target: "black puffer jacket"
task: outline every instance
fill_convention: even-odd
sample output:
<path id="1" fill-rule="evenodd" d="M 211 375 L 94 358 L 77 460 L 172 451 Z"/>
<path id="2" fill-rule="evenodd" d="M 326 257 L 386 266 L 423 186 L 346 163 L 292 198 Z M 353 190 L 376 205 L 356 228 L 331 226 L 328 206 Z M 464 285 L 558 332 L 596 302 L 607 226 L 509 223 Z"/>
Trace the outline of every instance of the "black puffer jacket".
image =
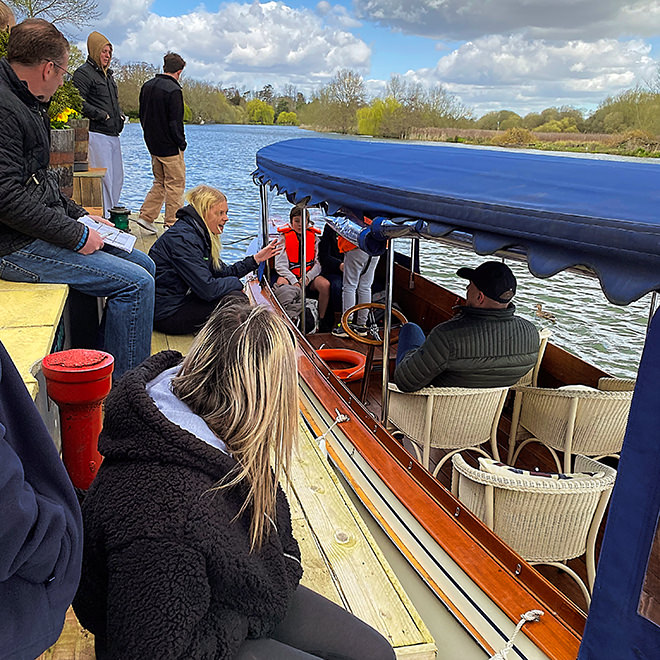
<path id="1" fill-rule="evenodd" d="M 170 351 L 154 355 L 120 381 L 107 399 L 104 426 L 98 446 L 105 458 L 83 504 L 84 536 L 83 577 L 73 605 L 80 622 L 96 636 L 97 657 L 126 660 L 152 658 L 163 660 L 173 658 L 223 660 L 233 658 L 244 639 L 266 637 L 283 618 L 302 574 L 299 549 L 292 535 L 290 513 L 284 493 L 279 488 L 276 524 L 260 551 L 249 553 L 249 514 L 233 520 L 245 500 L 247 488 L 239 486 L 232 490 L 209 493 L 209 489 L 235 467 L 235 460 L 167 420 L 146 392 L 146 383 L 181 360 L 180 354 Z"/>
<path id="2" fill-rule="evenodd" d="M 83 115 L 90 119 L 89 131 L 117 137 L 124 128 L 124 118 L 119 107 L 117 86 L 111 69 L 107 69 L 107 76 L 92 58 L 88 57 L 87 61 L 73 73 L 73 82 L 83 98 Z"/>
<path id="3" fill-rule="evenodd" d="M 87 232 L 86 227 L 74 220 L 86 214 L 85 210 L 60 194 L 58 190 L 47 185 L 46 172 L 50 157 L 50 131 L 46 105 L 33 96 L 24 82 L 19 80 L 5 58 L 0 61 L 0 113 L 2 120 L 0 127 L 0 256 L 10 253 L 39 238 L 64 248 L 74 249 Z M 32 188 L 38 188 L 35 194 L 28 191 Z"/>
<path id="4" fill-rule="evenodd" d="M 395 369 L 394 382 L 404 392 L 416 391 L 430 385 L 441 387 L 496 387 L 512 385 L 530 370 L 536 362 L 539 344 L 539 332 L 531 322 L 515 315 L 515 306 L 511 303 L 507 308 L 495 310 L 469 307 L 461 307 L 459 313 L 452 319 L 440 324 L 433 329 L 422 346 L 408 353 Z"/>
<path id="5" fill-rule="evenodd" d="M 218 300 L 229 293 L 242 290 L 243 286 L 239 279 L 257 268 L 257 262 L 250 256 L 232 265 L 222 263 L 219 270 L 214 269 L 211 262 L 211 241 L 205 223 L 192 206 L 188 205 L 178 210 L 176 214 L 178 220 L 171 228 L 159 237 L 148 253 L 156 265 L 155 283 L 156 287 L 154 320 L 159 321 L 170 317 L 182 306 L 190 292 L 202 300 L 209 301 Z"/>

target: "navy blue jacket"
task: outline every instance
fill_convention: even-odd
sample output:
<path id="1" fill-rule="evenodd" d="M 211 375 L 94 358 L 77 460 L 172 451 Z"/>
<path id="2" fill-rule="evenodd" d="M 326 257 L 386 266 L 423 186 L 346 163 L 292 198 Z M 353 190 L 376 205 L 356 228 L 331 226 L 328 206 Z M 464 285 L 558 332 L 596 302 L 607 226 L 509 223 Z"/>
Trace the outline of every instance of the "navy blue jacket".
<path id="1" fill-rule="evenodd" d="M 33 660 L 57 640 L 63 627 L 65 614 L 75 594 L 80 578 L 82 555 L 82 523 L 80 509 L 72 486 L 53 442 L 4 346 L 0 342 L 0 657 L 4 660 Z"/>
<path id="2" fill-rule="evenodd" d="M 156 287 L 154 320 L 161 321 L 175 314 L 191 294 L 205 301 L 215 301 L 232 292 L 242 290 L 243 286 L 239 279 L 257 268 L 257 262 L 250 256 L 232 265 L 222 264 L 219 270 L 214 269 L 211 262 L 211 240 L 205 223 L 192 206 L 188 205 L 178 210 L 176 214 L 178 220 L 169 230 L 162 234 L 150 249 L 149 254 L 156 266 L 155 287 Z"/>

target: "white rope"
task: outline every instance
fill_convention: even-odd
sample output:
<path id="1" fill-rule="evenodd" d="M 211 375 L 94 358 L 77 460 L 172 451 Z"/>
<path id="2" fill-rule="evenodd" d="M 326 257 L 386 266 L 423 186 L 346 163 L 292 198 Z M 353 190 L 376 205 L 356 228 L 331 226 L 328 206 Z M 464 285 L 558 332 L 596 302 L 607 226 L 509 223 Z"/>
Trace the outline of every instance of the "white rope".
<path id="1" fill-rule="evenodd" d="M 327 454 L 326 447 L 325 439 L 327 434 L 337 425 L 344 422 L 349 421 L 349 417 L 339 412 L 338 409 L 335 409 L 336 417 L 332 425 L 321 435 L 316 437 L 315 439 L 318 443 L 319 447 L 323 453 Z"/>
<path id="2" fill-rule="evenodd" d="M 513 647 L 515 638 L 526 622 L 538 622 L 544 613 L 543 611 L 537 610 L 531 610 L 521 615 L 521 619 L 508 642 L 507 643 L 504 648 L 491 657 L 489 660 L 505 660 L 509 652 Z"/>

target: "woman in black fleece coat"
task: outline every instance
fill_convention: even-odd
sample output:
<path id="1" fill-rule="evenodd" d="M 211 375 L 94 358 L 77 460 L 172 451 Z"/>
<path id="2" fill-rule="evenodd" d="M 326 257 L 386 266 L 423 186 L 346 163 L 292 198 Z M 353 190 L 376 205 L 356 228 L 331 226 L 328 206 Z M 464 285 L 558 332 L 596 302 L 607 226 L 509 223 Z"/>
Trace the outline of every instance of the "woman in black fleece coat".
<path id="1" fill-rule="evenodd" d="M 95 634 L 97 659 L 289 659 L 320 658 L 374 660 L 395 658 L 390 645 L 378 633 L 342 609 L 299 584 L 302 573 L 298 546 L 293 536 L 287 499 L 277 482 L 286 469 L 297 428 L 297 384 L 294 339 L 284 322 L 270 311 L 241 304 L 220 305 L 202 329 L 182 366 L 180 354 L 170 351 L 156 354 L 122 379 L 108 397 L 99 448 L 105 458 L 83 504 L 84 534 L 83 576 L 73 605 L 81 624 Z"/>

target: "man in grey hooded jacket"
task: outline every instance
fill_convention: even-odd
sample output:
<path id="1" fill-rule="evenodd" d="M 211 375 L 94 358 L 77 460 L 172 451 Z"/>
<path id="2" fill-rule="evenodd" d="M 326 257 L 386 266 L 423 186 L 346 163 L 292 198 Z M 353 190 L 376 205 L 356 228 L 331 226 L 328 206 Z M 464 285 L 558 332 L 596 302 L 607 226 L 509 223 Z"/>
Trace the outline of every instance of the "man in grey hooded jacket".
<path id="1" fill-rule="evenodd" d="M 88 36 L 87 45 L 89 55 L 86 62 L 73 73 L 73 82 L 80 92 L 83 99 L 83 116 L 90 118 L 89 139 L 89 165 L 93 168 L 106 168 L 103 184 L 104 213 L 107 218 L 109 209 L 118 204 L 123 184 L 123 168 L 121 148 L 119 136 L 124 126 L 124 118 L 119 105 L 117 88 L 110 65 L 113 52 L 113 46 L 106 37 L 98 32 L 93 32 Z"/>

